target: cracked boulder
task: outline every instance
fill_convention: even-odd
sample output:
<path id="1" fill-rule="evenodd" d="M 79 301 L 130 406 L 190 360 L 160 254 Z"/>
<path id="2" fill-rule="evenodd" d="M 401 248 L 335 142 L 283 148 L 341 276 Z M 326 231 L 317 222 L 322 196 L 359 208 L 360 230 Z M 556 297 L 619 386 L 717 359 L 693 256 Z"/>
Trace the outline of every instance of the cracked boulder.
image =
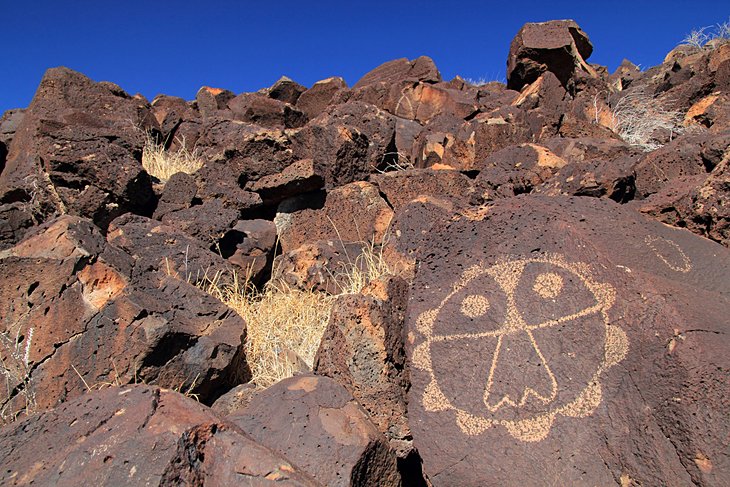
<path id="1" fill-rule="evenodd" d="M 247 380 L 249 373 L 244 356 L 242 342 L 245 335 L 245 323 L 238 315 L 189 281 L 221 267 L 224 260 L 157 222 L 132 215 L 121 218 L 110 230 L 110 244 L 89 220 L 66 215 L 39 228 L 30 236 L 0 255 L 0 294 L 7 297 L 2 306 L 0 326 L 4 342 L 3 359 L 13 362 L 12 384 L 0 392 L 3 416 L 8 417 L 23 411 L 47 408 L 105 385 L 144 382 L 196 394 L 202 402 L 209 403 L 232 387 Z"/>
<path id="2" fill-rule="evenodd" d="M 392 171 L 370 177 L 371 182 L 376 185 L 396 212 L 410 201 L 424 195 L 452 199 L 464 202 L 468 202 L 475 191 L 473 181 L 462 173 L 447 167 L 445 168 L 432 167 L 427 169 L 415 169 Z"/>
<path id="3" fill-rule="evenodd" d="M 110 485 L 118 486 L 227 485 L 277 485 L 314 487 L 320 484 L 279 454 L 257 442 L 234 425 L 195 401 L 173 391 L 145 385 L 131 385 L 122 387 L 108 387 L 0 429 L 0 454 L 3 459 L 0 481 L 3 485 Z"/>
<path id="4" fill-rule="evenodd" d="M 340 296 L 334 304 L 330 319 L 315 358 L 314 373 L 332 378 L 345 387 L 367 411 L 372 421 L 404 458 L 408 453 L 410 431 L 408 426 L 406 393 L 409 387 L 409 380 L 405 362 L 404 321 L 408 297 L 408 284 L 402 279 L 395 277 L 387 277 L 371 282 L 360 294 L 347 294 Z"/>
<path id="5" fill-rule="evenodd" d="M 154 196 L 150 177 L 142 167 L 141 158 L 146 132 L 158 132 L 158 125 L 146 101 L 129 95 L 116 85 L 108 82 L 96 83 L 83 75 L 66 68 L 52 68 L 46 72 L 34 97 L 18 125 L 10 149 L 5 168 L 0 175 L 0 204 L 24 203 L 38 221 L 44 221 L 62 213 L 74 214 L 92 219 L 104 231 L 113 218 L 126 212 L 150 215 L 154 207 Z"/>
<path id="6" fill-rule="evenodd" d="M 311 120 L 324 111 L 338 92 L 347 90 L 347 83 L 340 77 L 332 77 L 316 82 L 313 86 L 301 94 L 296 102 L 296 107 L 307 115 Z"/>
<path id="7" fill-rule="evenodd" d="M 375 186 L 365 182 L 355 182 L 335 189 L 325 194 L 315 193 L 284 201 L 280 204 L 274 221 L 277 227 L 282 252 L 288 252 L 305 244 L 323 240 L 331 240 L 340 242 L 382 243 L 393 215 L 393 211 L 383 199 Z"/>
<path id="8" fill-rule="evenodd" d="M 578 74 L 597 77 L 595 70 L 585 61 L 592 53 L 593 47 L 586 33 L 573 20 L 558 20 L 540 23 L 528 23 L 523 26 L 512 41 L 507 64 L 507 88 L 519 91 L 526 85 L 530 84 L 546 71 L 552 72 L 566 89 Z"/>
<path id="9" fill-rule="evenodd" d="M 730 279 L 730 249 L 681 229 L 670 228 L 608 200 L 523 195 L 499 200 L 481 213 L 455 213 L 432 226 L 415 250 L 419 263 L 409 297 L 406 326 L 411 385 L 408 396 L 408 418 L 414 442 L 432 485 L 614 485 L 724 485 L 730 481 L 728 402 Z"/>
<path id="10" fill-rule="evenodd" d="M 332 486 L 399 486 L 400 482 L 395 453 L 389 448 L 387 440 L 370 421 L 367 414 L 347 390 L 332 379 L 310 375 L 299 375 L 282 381 L 256 395 L 245 410 L 228 416 L 229 420 L 262 444 L 282 454 L 323 485 Z"/>

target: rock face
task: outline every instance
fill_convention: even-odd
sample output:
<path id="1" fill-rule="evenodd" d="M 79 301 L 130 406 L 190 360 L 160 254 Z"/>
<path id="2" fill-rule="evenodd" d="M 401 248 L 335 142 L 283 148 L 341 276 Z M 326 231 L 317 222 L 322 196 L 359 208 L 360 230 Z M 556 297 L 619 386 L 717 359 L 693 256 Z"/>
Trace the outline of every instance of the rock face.
<path id="1" fill-rule="evenodd" d="M 257 395 L 243 412 L 230 415 L 229 419 L 258 441 L 284 455 L 323 485 L 334 486 L 394 486 L 401 485 L 394 452 L 390 450 L 384 437 L 369 420 L 367 415 L 345 388 L 328 378 L 305 375 L 300 375 L 280 382 Z"/>
<path id="2" fill-rule="evenodd" d="M 5 168 L 0 175 L 0 203 L 25 202 L 39 221 L 56 214 L 68 213 L 90 218 L 103 229 L 117 216 L 128 211 L 150 215 L 153 208 L 153 195 L 150 178 L 140 164 L 145 133 L 157 131 L 157 123 L 146 103 L 127 94 L 117 86 L 109 82 L 95 83 L 83 75 L 65 68 L 51 68 L 44 76 L 34 98 L 17 127 Z"/>
<path id="3" fill-rule="evenodd" d="M 0 429 L 0 452 L 4 460 L 0 480 L 3 485 L 152 485 L 156 486 L 189 485 L 262 485 L 272 483 L 295 486 L 315 486 L 319 484 L 278 454 L 256 442 L 234 425 L 222 419 L 203 406 L 175 392 L 145 385 L 110 387 Z"/>
<path id="4" fill-rule="evenodd" d="M 444 80 L 430 57 L 391 60 L 367 73 L 351 88 L 337 76 L 307 88 L 285 77 L 251 94 L 203 86 L 192 101 L 160 94 L 151 102 L 65 68 L 48 69 L 30 106 L 0 116 L 0 378 L 0 424 L 13 423 L 0 432 L 0 484 L 119 485 L 405 485 L 410 486 L 529 485 L 730 485 L 730 384 L 730 294 L 730 40 L 716 38 L 705 47 L 679 46 L 661 64 L 642 71 L 626 60 L 614 73 L 587 62 L 593 48 L 587 34 L 572 20 L 525 24 L 510 45 L 505 84 Z M 149 176 L 142 165 L 150 140 L 166 152 L 171 177 Z M 260 370 L 267 376 L 299 375 L 262 390 Z M 321 304 L 309 323 L 299 293 Z M 175 164 L 181 150 L 199 160 L 184 172 Z M 306 336 L 306 350 L 278 342 L 280 332 L 293 339 Z M 253 329 L 261 315 L 278 321 L 270 330 Z M 194 396 L 203 406 L 157 386 Z M 273 359 L 257 354 L 263 340 Z"/>
<path id="5" fill-rule="evenodd" d="M 618 481 L 652 484 L 688 483 L 719 485 L 728 482 L 727 425 L 722 412 L 727 409 L 728 385 L 724 377 L 730 363 L 722 337 L 728 332 L 727 311 L 730 307 L 730 253 L 724 248 L 683 230 L 669 229 L 611 203 L 588 198 L 548 198 L 529 195 L 500 201 L 479 217 L 458 216 L 429 234 L 409 302 L 407 325 L 412 385 L 409 395 L 409 416 L 414 442 L 424 460 L 424 468 L 434 485 L 543 485 L 552 482 L 604 485 Z"/>
<path id="6" fill-rule="evenodd" d="M 567 86 L 572 77 L 578 72 L 584 72 L 595 76 L 595 70 L 584 61 L 592 54 L 593 48 L 588 37 L 573 20 L 562 20 L 539 23 L 529 23 L 524 25 L 513 40 L 510 49 L 507 65 L 507 87 L 519 91 L 526 85 L 536 80 L 542 73 L 549 71 L 553 73 L 563 85 Z"/>
<path id="7" fill-rule="evenodd" d="M 27 349 L 25 367 L 34 391 L 23 391 L 21 375 L 17 384 L 0 392 L 4 415 L 23 411 L 30 393 L 37 408 L 46 408 L 105 384 L 123 384 L 142 381 L 197 394 L 202 402 L 210 402 L 230 387 L 246 380 L 248 372 L 243 353 L 244 321 L 228 308 L 187 281 L 186 273 L 208 268 L 217 256 L 182 241 L 174 252 L 174 233 L 160 225 L 146 227 L 152 245 L 141 249 L 134 244 L 141 230 L 134 218 L 121 217 L 132 221 L 114 227 L 109 238 L 118 245 L 108 243 L 90 221 L 65 215 L 2 254 L 0 261 L 0 292 L 4 297 L 1 327 L 6 336 L 19 336 L 23 347 Z M 157 253 L 154 248 L 153 233 L 165 231 L 167 253 Z"/>

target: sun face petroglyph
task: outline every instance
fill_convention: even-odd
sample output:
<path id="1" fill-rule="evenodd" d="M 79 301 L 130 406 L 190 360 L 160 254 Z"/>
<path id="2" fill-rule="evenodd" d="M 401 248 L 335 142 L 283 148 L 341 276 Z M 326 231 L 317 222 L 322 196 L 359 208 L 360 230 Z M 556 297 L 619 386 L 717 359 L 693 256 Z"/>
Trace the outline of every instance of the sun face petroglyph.
<path id="1" fill-rule="evenodd" d="M 549 255 L 534 258 L 505 260 L 489 267 L 477 265 L 467 269 L 438 306 L 421 314 L 415 324 L 423 339 L 414 350 L 411 363 L 428 374 L 429 380 L 421 399 L 427 412 L 452 411 L 460 429 L 467 435 L 476 435 L 493 426 L 502 426 L 514 437 L 523 441 L 540 441 L 547 436 L 556 417 L 587 417 L 595 411 L 602 399 L 601 375 L 609 368 L 624 359 L 628 350 L 628 338 L 622 329 L 609 323 L 607 312 L 614 304 L 615 292 L 612 286 L 594 281 L 586 264 L 566 262 L 562 256 Z"/>
<path id="2" fill-rule="evenodd" d="M 691 261 L 678 244 L 671 240 L 656 236 L 646 236 L 645 242 L 658 258 L 671 269 L 677 272 L 686 273 L 691 271 L 692 267 Z"/>

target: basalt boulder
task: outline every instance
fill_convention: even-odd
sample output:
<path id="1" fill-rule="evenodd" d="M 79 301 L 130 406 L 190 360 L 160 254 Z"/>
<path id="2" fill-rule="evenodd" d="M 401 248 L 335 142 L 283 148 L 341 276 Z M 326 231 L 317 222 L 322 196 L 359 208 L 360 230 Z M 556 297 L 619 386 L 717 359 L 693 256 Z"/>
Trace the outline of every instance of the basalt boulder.
<path id="1" fill-rule="evenodd" d="M 122 387 L 108 387 L 0 429 L 0 453 L 4 459 L 0 479 L 2 485 L 114 485 L 118 486 L 155 485 L 260 485 L 315 486 L 320 484 L 280 455 L 253 439 L 238 428 L 195 401 L 172 391 L 144 385 L 131 385 Z"/>
<path id="2" fill-rule="evenodd" d="M 413 241 L 419 261 L 408 304 L 406 328 L 411 380 L 408 405 L 410 428 L 432 485 L 543 485 L 550 482 L 601 485 L 618 483 L 724 485 L 730 477 L 730 458 L 727 452 L 728 360 L 727 345 L 730 278 L 730 250 L 681 229 L 673 229 L 607 200 L 524 195 L 498 201 L 481 213 L 455 214 L 430 227 L 421 244 Z"/>
<path id="3" fill-rule="evenodd" d="M 155 133 L 159 127 L 146 101 L 129 95 L 116 85 L 106 82 L 96 83 L 85 76 L 66 68 L 52 68 L 46 72 L 34 97 L 17 127 L 4 169 L 0 175 L 0 203 L 26 202 L 39 222 L 58 214 L 67 213 L 90 218 L 104 230 L 112 219 L 125 212 L 131 212 L 150 215 L 154 207 L 154 197 L 150 178 L 142 167 L 141 159 L 146 133 Z"/>
<path id="4" fill-rule="evenodd" d="M 187 237 L 144 217 L 130 215 L 119 218 L 110 229 L 110 244 L 90 221 L 72 216 L 63 216 L 35 230 L 29 237 L 2 253 L 0 265 L 2 295 L 9 298 L 3 303 L 2 337 L 14 337 L 13 350 L 28 350 L 23 354 L 3 357 L 15 360 L 15 383 L 2 393 L 3 416 L 34 408 L 47 408 L 75 397 L 92 388 L 143 381 L 196 394 L 201 401 L 208 403 L 249 376 L 242 345 L 246 325 L 237 314 L 190 283 L 224 266 L 225 261 Z"/>
<path id="5" fill-rule="evenodd" d="M 595 70 L 585 61 L 592 53 L 593 47 L 588 37 L 573 20 L 559 20 L 539 23 L 528 23 L 523 26 L 512 41 L 507 64 L 507 87 L 519 91 L 526 85 L 532 83 L 543 73 L 547 71 L 552 72 L 565 87 L 569 87 L 571 81 L 578 74 L 586 74 L 596 76 Z"/>
<path id="6" fill-rule="evenodd" d="M 389 447 L 386 439 L 370 421 L 367 414 L 346 389 L 330 378 L 308 375 L 301 375 L 281 381 L 255 396 L 245 410 L 231 415 L 227 418 L 258 441 L 288 458 L 304 471 L 326 486 L 365 486 L 400 485 L 400 476 L 397 469 L 395 453 Z"/>

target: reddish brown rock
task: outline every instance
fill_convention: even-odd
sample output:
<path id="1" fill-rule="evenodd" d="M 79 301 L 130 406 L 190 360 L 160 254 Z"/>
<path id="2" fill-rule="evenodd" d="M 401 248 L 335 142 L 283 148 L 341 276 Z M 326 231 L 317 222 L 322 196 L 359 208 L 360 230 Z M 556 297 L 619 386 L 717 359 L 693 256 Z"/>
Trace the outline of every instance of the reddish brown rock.
<path id="1" fill-rule="evenodd" d="M 256 395 L 243 412 L 232 415 L 228 418 L 256 440 L 282 454 L 323 485 L 334 486 L 367 486 L 400 485 L 400 477 L 397 470 L 395 454 L 389 447 L 385 438 L 370 421 L 366 413 L 345 388 L 328 378 L 309 375 L 300 375 L 280 382 Z"/>
<path id="2" fill-rule="evenodd" d="M 406 393 L 409 387 L 409 378 L 405 363 L 405 355 L 403 326 L 408 297 L 408 285 L 404 280 L 394 277 L 386 277 L 370 283 L 360 294 L 342 295 L 334 304 L 328 325 L 315 358 L 314 371 L 318 374 L 330 377 L 346 388 L 367 411 L 372 421 L 396 449 L 411 437 L 408 425 Z"/>
<path id="3" fill-rule="evenodd" d="M 424 239 L 417 274 L 411 289 L 406 320 L 411 378 L 408 407 L 410 428 L 432 485 L 543 485 L 547 482 L 598 485 L 624 483 L 722 485 L 730 478 L 727 436 L 730 431 L 724 415 L 728 405 L 727 315 L 730 308 L 730 251 L 714 242 L 652 221 L 615 203 L 591 198 L 566 198 L 526 195 L 498 201 L 480 215 L 455 215 L 434 225 Z"/>
<path id="4" fill-rule="evenodd" d="M 727 153 L 725 158 L 708 176 L 702 175 L 676 178 L 666 185 L 659 191 L 646 199 L 636 203 L 635 208 L 667 224 L 688 229 L 693 232 L 716 241 L 730 248 L 730 210 L 727 203 L 730 191 L 728 162 L 730 158 Z"/>
<path id="5" fill-rule="evenodd" d="M 613 85 L 619 90 L 627 89 L 632 83 L 641 77 L 641 72 L 640 68 L 625 58 L 622 62 L 611 75 L 610 79 Z"/>
<path id="6" fill-rule="evenodd" d="M 490 155 L 479 167 L 480 171 L 474 183 L 484 199 L 490 200 L 499 197 L 508 197 L 529 192 L 550 178 L 563 167 L 567 165 L 566 161 L 550 151 L 546 147 L 534 144 L 521 144 L 500 150 Z"/>
<path id="7" fill-rule="evenodd" d="M 259 284 L 271 262 L 277 239 L 276 227 L 272 221 L 258 219 L 239 221 L 232 229 L 225 233 L 217 245 L 217 249 L 220 255 L 239 268 L 239 275 L 247 277 L 254 284 Z"/>
<path id="8" fill-rule="evenodd" d="M 382 198 L 377 188 L 370 183 L 356 182 L 338 188 L 327 193 L 323 202 L 316 201 L 317 197 L 313 196 L 295 198 L 285 201 L 280 205 L 275 219 L 281 246 L 283 252 L 288 252 L 305 244 L 321 240 L 329 240 L 347 242 L 378 243 L 382 242 L 393 214 L 392 210 Z M 320 206 L 313 210 L 312 205 Z"/>
<path id="9" fill-rule="evenodd" d="M 260 390 L 251 382 L 242 384 L 235 387 L 220 397 L 211 405 L 211 409 L 221 416 L 227 416 L 244 410 L 250 403 L 250 402 Z"/>
<path id="10" fill-rule="evenodd" d="M 281 173 L 263 177 L 249 186 L 250 189 L 260 195 L 265 205 L 275 205 L 288 198 L 301 194 L 318 190 L 324 186 L 324 179 L 320 173 L 318 168 L 312 159 L 305 159 L 296 162 L 284 169 Z"/>
<path id="11" fill-rule="evenodd" d="M 441 76 L 432 60 L 424 55 L 412 61 L 403 58 L 387 62 L 364 75 L 353 87 L 354 90 L 370 85 L 381 83 L 392 83 L 406 80 L 421 81 L 435 83 L 441 81 Z"/>
<path id="12" fill-rule="evenodd" d="M 235 93 L 224 89 L 204 86 L 199 89 L 196 95 L 197 108 L 203 117 L 219 116 L 219 112 L 227 109 L 228 102 L 235 97 Z"/>
<path id="13" fill-rule="evenodd" d="M 531 83 L 546 71 L 552 72 L 564 86 L 568 87 L 571 80 L 578 73 L 585 73 L 595 76 L 595 70 L 584 61 L 591 55 L 593 48 L 588 37 L 573 20 L 559 20 L 540 23 L 528 23 L 523 26 L 512 41 L 507 64 L 507 87 L 519 91 L 524 86 Z"/>
<path id="14" fill-rule="evenodd" d="M 265 176 L 278 173 L 296 160 L 306 158 L 305 156 L 299 157 L 294 154 L 290 136 L 282 130 L 262 128 L 248 123 L 214 118 L 206 120 L 201 129 L 201 133 L 196 143 L 201 154 L 208 162 L 195 174 L 199 176 L 208 171 L 212 172 L 207 179 L 226 185 L 229 190 Z M 225 177 L 220 172 L 225 171 Z"/>
<path id="15" fill-rule="evenodd" d="M 458 171 L 451 169 L 421 169 L 399 170 L 371 176 L 370 181 L 376 185 L 396 212 L 410 201 L 424 195 L 442 198 L 450 198 L 464 202 L 470 201 L 475 190 L 473 181 Z"/>
<path id="16" fill-rule="evenodd" d="M 161 139 L 166 147 L 170 147 L 176 141 L 179 145 L 186 137 L 186 130 L 178 134 L 178 130 L 185 121 L 195 120 L 199 118 L 199 113 L 191 107 L 189 103 L 182 98 L 163 95 L 158 95 L 151 103 L 151 110 L 160 127 Z"/>
<path id="17" fill-rule="evenodd" d="M 250 123 L 269 128 L 295 128 L 303 126 L 308 120 L 306 116 L 301 112 L 288 103 L 256 93 L 244 93 L 229 100 L 227 105 L 230 110 L 232 119 Z"/>
<path id="18" fill-rule="evenodd" d="M 128 211 L 144 214 L 152 214 L 153 196 L 150 178 L 141 166 L 141 157 L 146 131 L 156 131 L 157 124 L 146 103 L 130 96 L 113 83 L 96 83 L 83 75 L 65 68 L 51 68 L 45 74 L 34 98 L 17 127 L 4 170 L 0 175 L 0 204 L 26 203 L 36 219 L 41 222 L 56 214 L 69 213 L 90 218 L 104 230 L 113 218 Z"/>
<path id="19" fill-rule="evenodd" d="M 396 118 L 389 113 L 374 106 L 360 101 L 349 101 L 349 102 L 331 107 L 317 118 L 317 123 L 323 126 L 330 125 L 342 125 L 356 129 L 367 137 L 369 144 L 367 162 L 370 170 L 384 168 L 397 159 L 397 149 L 395 145 Z"/>
<path id="20" fill-rule="evenodd" d="M 242 341 L 245 331 L 244 321 L 225 306 L 187 281 L 222 268 L 223 259 L 195 244 L 193 239 L 178 234 L 153 220 L 128 215 L 120 218 L 110 228 L 110 245 L 88 219 L 64 216 L 39 229 L 31 236 L 2 254 L 0 261 L 0 294 L 8 298 L 3 304 L 1 331 L 8 336 L 20 336 L 22 347 L 27 347 L 28 381 L 36 392 L 34 407 L 47 408 L 79 395 L 92 387 L 143 381 L 194 393 L 204 402 L 211 401 L 227 389 L 243 381 L 249 373 L 244 359 Z M 0 390 L 3 412 L 20 411 L 26 407 L 22 389 Z"/>
<path id="21" fill-rule="evenodd" d="M 342 90 L 347 90 L 347 83 L 340 77 L 332 77 L 317 82 L 300 96 L 296 103 L 296 107 L 304 113 L 311 119 L 316 117 L 325 110 L 337 93 Z"/>
<path id="22" fill-rule="evenodd" d="M 300 97 L 307 89 L 307 88 L 285 76 L 283 76 L 266 91 L 269 97 L 291 105 L 295 105 Z"/>
<path id="23" fill-rule="evenodd" d="M 663 147 L 648 153 L 637 162 L 636 169 L 636 184 L 638 197 L 645 197 L 658 191 L 672 180 L 679 177 L 705 174 L 711 171 L 722 159 L 727 149 L 730 145 L 730 131 L 715 135 L 713 134 L 686 135 L 679 137 Z"/>
<path id="24" fill-rule="evenodd" d="M 270 483 L 297 486 L 314 486 L 319 484 L 274 451 L 261 445 L 236 427 L 193 400 L 171 391 L 143 385 L 111 387 L 95 392 L 53 409 L 0 429 L 0 453 L 4 459 L 0 479 L 2 485 L 156 485 L 262 485 Z"/>
<path id="25" fill-rule="evenodd" d="M 273 266 L 274 272 L 273 278 L 280 280 L 292 287 L 301 290 L 326 292 L 332 294 L 339 294 L 348 289 L 348 278 L 356 268 L 363 273 L 367 264 L 360 256 L 364 248 L 364 244 L 360 242 L 342 242 L 338 240 L 323 240 L 305 244 L 288 252 L 282 254 L 276 258 Z"/>
<path id="26" fill-rule="evenodd" d="M 325 119 L 317 118 L 299 130 L 290 132 L 292 151 L 299 159 L 314 159 L 316 169 L 324 179 L 326 188 L 331 189 L 357 181 L 364 181 L 372 169 L 369 158 L 370 148 L 370 142 L 367 136 L 356 128 L 339 123 L 331 123 Z"/>

